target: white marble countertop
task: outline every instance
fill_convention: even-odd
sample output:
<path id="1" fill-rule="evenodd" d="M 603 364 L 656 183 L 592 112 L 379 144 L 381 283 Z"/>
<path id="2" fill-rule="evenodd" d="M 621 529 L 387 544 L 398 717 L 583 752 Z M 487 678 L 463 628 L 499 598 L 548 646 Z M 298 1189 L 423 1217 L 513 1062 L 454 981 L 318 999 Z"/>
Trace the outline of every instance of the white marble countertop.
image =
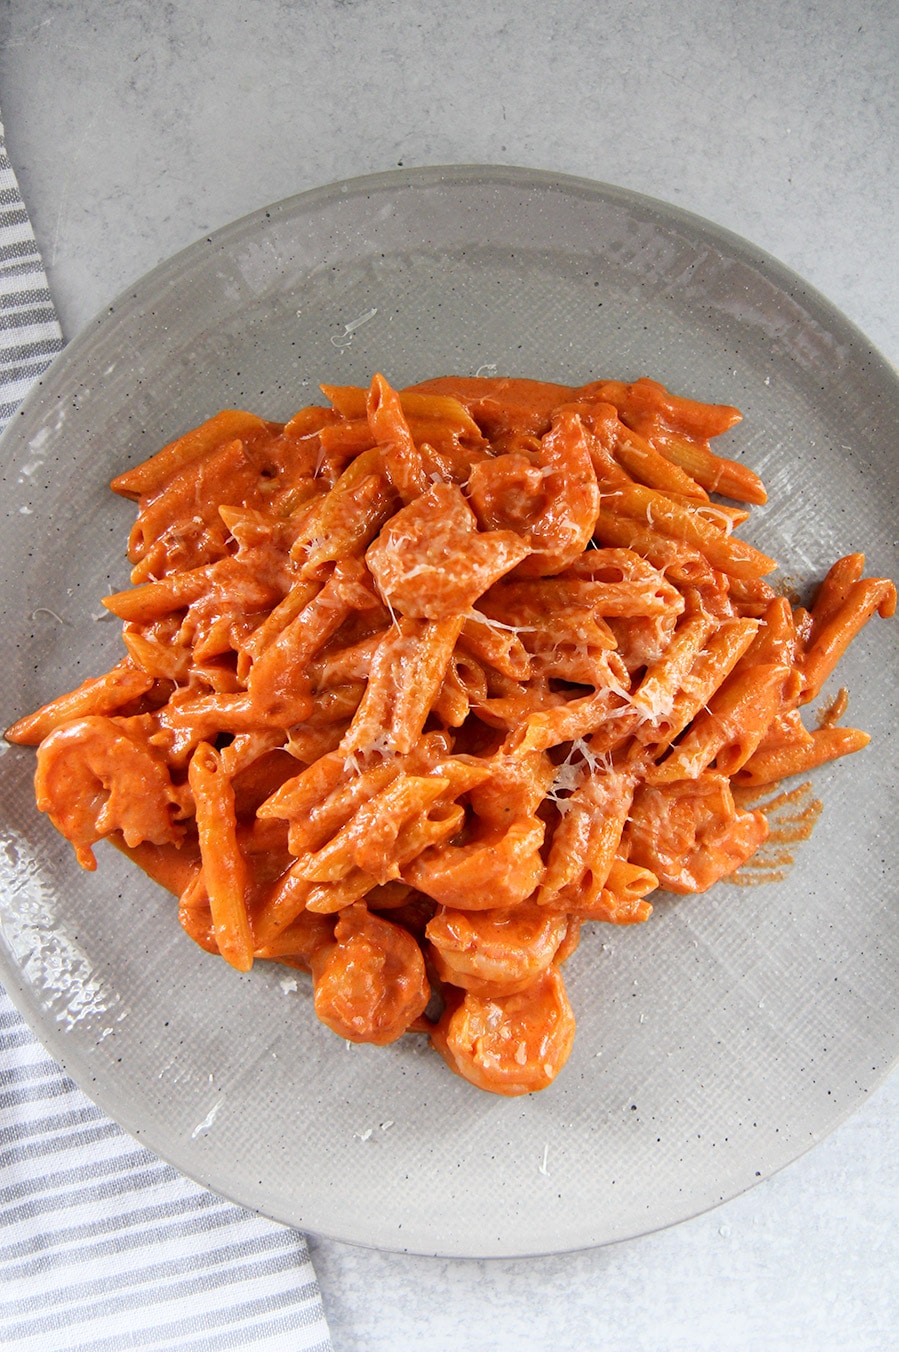
<path id="1" fill-rule="evenodd" d="M 515 0 L 425 6 L 402 0 L 183 0 L 152 6 L 137 0 L 0 0 L 0 101 L 9 151 L 30 211 L 66 336 L 71 337 L 126 284 L 193 239 L 259 206 L 314 185 L 403 164 L 502 163 L 552 169 L 616 183 L 678 204 L 743 234 L 795 269 L 845 311 L 892 360 L 899 360 L 897 285 L 895 65 L 899 54 L 899 12 L 892 0 L 693 1 Z M 852 1118 L 806 1156 L 741 1198 L 666 1232 L 598 1251 L 526 1261 L 443 1261 L 375 1253 L 310 1238 L 337 1352 L 486 1348 L 663 1352 L 752 1349 L 865 1352 L 891 1347 L 899 1321 L 899 1154 L 896 1129 L 899 1083 L 895 1074 Z"/>

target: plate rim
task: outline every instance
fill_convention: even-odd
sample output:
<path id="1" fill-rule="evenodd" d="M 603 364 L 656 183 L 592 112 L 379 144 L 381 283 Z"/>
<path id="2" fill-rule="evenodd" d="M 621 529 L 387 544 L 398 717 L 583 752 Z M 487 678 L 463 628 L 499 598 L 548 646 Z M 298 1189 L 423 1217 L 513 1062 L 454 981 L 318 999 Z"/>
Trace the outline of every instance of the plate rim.
<path id="1" fill-rule="evenodd" d="M 309 187 L 262 205 L 197 236 L 119 289 L 73 336 L 38 377 L 0 435 L 0 458 L 15 438 L 11 430 L 41 397 L 45 384 L 59 373 L 112 319 L 135 303 L 135 291 L 149 289 L 212 244 L 222 242 L 271 216 L 353 193 L 399 189 L 415 189 L 438 185 L 487 183 L 492 179 L 510 184 L 574 192 L 640 208 L 681 223 L 687 228 L 714 237 L 751 266 L 771 272 L 776 283 L 789 294 L 797 293 L 821 308 L 878 361 L 899 392 L 899 365 L 892 362 L 855 320 L 839 308 L 823 291 L 776 255 L 731 228 L 680 205 L 635 189 L 580 175 L 518 165 L 470 162 L 403 167 L 348 177 Z"/>

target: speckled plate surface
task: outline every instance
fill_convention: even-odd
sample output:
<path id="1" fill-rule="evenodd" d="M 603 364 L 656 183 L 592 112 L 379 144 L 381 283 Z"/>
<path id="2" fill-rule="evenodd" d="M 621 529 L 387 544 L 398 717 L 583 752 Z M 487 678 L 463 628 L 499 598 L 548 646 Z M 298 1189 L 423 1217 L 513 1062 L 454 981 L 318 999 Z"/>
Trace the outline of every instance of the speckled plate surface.
<path id="1" fill-rule="evenodd" d="M 894 861 L 899 623 L 873 622 L 840 669 L 851 694 L 849 721 L 874 734 L 871 748 L 814 776 L 823 816 L 780 880 L 757 888 L 721 885 L 703 898 L 661 899 L 649 924 L 632 929 L 589 928 L 566 972 L 579 1030 L 571 1061 L 550 1091 L 521 1100 L 493 1099 L 454 1077 L 420 1041 L 351 1049 L 315 1021 L 307 981 L 272 966 L 241 976 L 197 949 L 179 930 L 172 900 L 102 847 L 98 873 L 87 876 L 32 804 L 32 752 L 4 747 L 0 760 L 0 977 L 39 1036 L 86 1092 L 135 1136 L 196 1180 L 271 1217 L 342 1240 L 419 1253 L 484 1256 L 558 1252 L 627 1238 L 683 1219 L 742 1191 L 795 1158 L 842 1120 L 889 1071 L 899 1043 L 899 919 Z M 747 243 L 677 209 L 601 185 L 519 169 L 412 170 L 335 185 L 279 203 L 200 241 L 144 278 L 73 342 L 29 399 L 0 444 L 5 522 L 0 540 L 4 724 L 115 660 L 120 651 L 116 622 L 100 618 L 99 596 L 128 582 L 123 549 L 133 510 L 107 493 L 108 478 L 223 406 L 241 405 L 278 420 L 318 397 L 317 382 L 365 382 L 376 369 L 398 384 L 477 369 L 568 382 L 649 374 L 688 396 L 737 404 L 746 417 L 724 448 L 762 473 L 771 497 L 743 533 L 781 560 L 789 581 L 817 580 L 838 554 L 864 548 L 871 572 L 896 575 L 898 380 L 861 334 L 803 282 Z"/>

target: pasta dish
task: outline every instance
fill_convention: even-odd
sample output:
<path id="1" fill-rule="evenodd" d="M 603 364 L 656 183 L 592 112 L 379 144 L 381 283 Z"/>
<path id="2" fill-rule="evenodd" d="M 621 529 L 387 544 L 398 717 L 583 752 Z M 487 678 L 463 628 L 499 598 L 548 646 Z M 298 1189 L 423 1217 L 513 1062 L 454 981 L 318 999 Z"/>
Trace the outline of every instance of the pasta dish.
<path id="1" fill-rule="evenodd" d="M 866 746 L 867 734 L 830 720 L 810 729 L 801 718 L 867 620 L 895 612 L 893 582 L 865 576 L 861 553 L 834 562 L 807 607 L 793 603 L 767 581 L 778 565 L 736 532 L 767 495 L 757 474 L 709 446 L 739 420 L 737 409 L 680 398 L 652 380 L 594 382 L 577 389 L 532 380 L 447 376 L 399 391 L 377 374 L 368 388 L 322 386 L 329 405 L 306 407 L 284 425 L 238 410 L 223 411 L 112 481 L 111 489 L 138 504 L 128 546 L 133 585 L 103 601 L 121 621 L 125 653 L 116 666 L 13 724 L 6 738 L 37 747 L 36 801 L 90 870 L 97 841 L 108 840 L 176 897 L 180 924 L 196 943 L 242 972 L 266 959 L 310 972 L 317 1016 L 343 1039 L 389 1044 L 408 1032 L 426 1034 L 451 1069 L 482 1089 L 510 1096 L 543 1089 L 555 1079 L 572 1049 L 575 1022 L 561 972 L 585 921 L 625 926 L 648 920 L 654 892 L 701 893 L 738 870 L 764 845 L 770 825 L 750 793 Z"/>

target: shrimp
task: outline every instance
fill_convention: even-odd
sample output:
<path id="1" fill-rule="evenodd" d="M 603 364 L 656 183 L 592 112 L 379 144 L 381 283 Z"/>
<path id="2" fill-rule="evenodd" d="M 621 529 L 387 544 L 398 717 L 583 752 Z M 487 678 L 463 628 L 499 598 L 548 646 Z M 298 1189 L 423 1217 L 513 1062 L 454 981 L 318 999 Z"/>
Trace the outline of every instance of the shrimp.
<path id="1" fill-rule="evenodd" d="M 510 452 L 474 466 L 469 481 L 469 500 L 482 523 L 488 530 L 512 529 L 530 545 L 531 555 L 518 566 L 518 576 L 543 577 L 559 573 L 581 555 L 591 539 L 600 507 L 600 493 L 589 451 L 588 433 L 576 413 L 569 410 L 560 412 L 541 442 L 536 465 L 523 452 Z"/>
<path id="2" fill-rule="evenodd" d="M 367 550 L 364 558 L 384 603 L 406 616 L 439 620 L 466 613 L 489 587 L 523 560 L 529 552 L 528 545 L 513 530 L 478 530 L 478 523 L 460 488 L 440 481 L 394 515 Z"/>
<path id="3" fill-rule="evenodd" d="M 311 955 L 315 1009 L 319 1019 L 339 1035 L 352 1042 L 370 1042 L 381 1046 L 398 1039 L 423 1012 L 431 995 L 423 958 L 417 941 L 403 928 L 370 913 L 361 901 L 343 909 L 334 929 L 334 943 L 321 946 Z"/>
<path id="4" fill-rule="evenodd" d="M 513 821 L 505 830 L 500 826 L 487 826 L 474 841 L 459 845 L 444 845 L 425 850 L 403 872 L 404 880 L 439 903 L 467 910 L 490 910 L 505 906 L 514 906 L 529 897 L 542 880 L 545 869 L 540 851 L 545 833 L 544 823 L 535 817 L 524 817 Z"/>
<path id="5" fill-rule="evenodd" d="M 507 1096 L 516 1096 L 540 1090 L 550 1084 L 567 1061 L 574 1041 L 575 1023 L 559 968 L 554 964 L 528 989 L 505 997 L 484 998 L 468 992 L 457 1006 L 448 1005 L 430 1040 L 452 1069 L 481 1089 Z"/>
<path id="6" fill-rule="evenodd" d="M 480 996 L 507 996 L 523 991 L 548 969 L 566 935 L 568 916 L 529 902 L 514 907 L 470 913 L 443 907 L 427 925 L 426 935 L 431 944 L 431 957 L 440 979 Z"/>
<path id="7" fill-rule="evenodd" d="M 704 892 L 723 877 L 735 873 L 768 837 L 769 827 L 763 812 L 737 810 L 728 780 L 723 776 L 707 772 L 694 780 L 681 780 L 659 787 L 643 785 L 636 792 L 626 833 L 631 863 L 654 872 L 662 889 L 676 893 Z"/>
<path id="8" fill-rule="evenodd" d="M 95 715 L 69 721 L 51 732 L 38 747 L 35 786 L 38 809 L 47 813 L 56 828 L 73 843 L 79 864 L 91 872 L 97 867 L 91 845 L 118 830 L 129 848 L 147 842 L 158 845 L 180 843 L 185 830 L 180 821 L 193 813 L 190 789 L 174 785 L 162 755 L 146 741 L 142 718 L 117 718 Z"/>

